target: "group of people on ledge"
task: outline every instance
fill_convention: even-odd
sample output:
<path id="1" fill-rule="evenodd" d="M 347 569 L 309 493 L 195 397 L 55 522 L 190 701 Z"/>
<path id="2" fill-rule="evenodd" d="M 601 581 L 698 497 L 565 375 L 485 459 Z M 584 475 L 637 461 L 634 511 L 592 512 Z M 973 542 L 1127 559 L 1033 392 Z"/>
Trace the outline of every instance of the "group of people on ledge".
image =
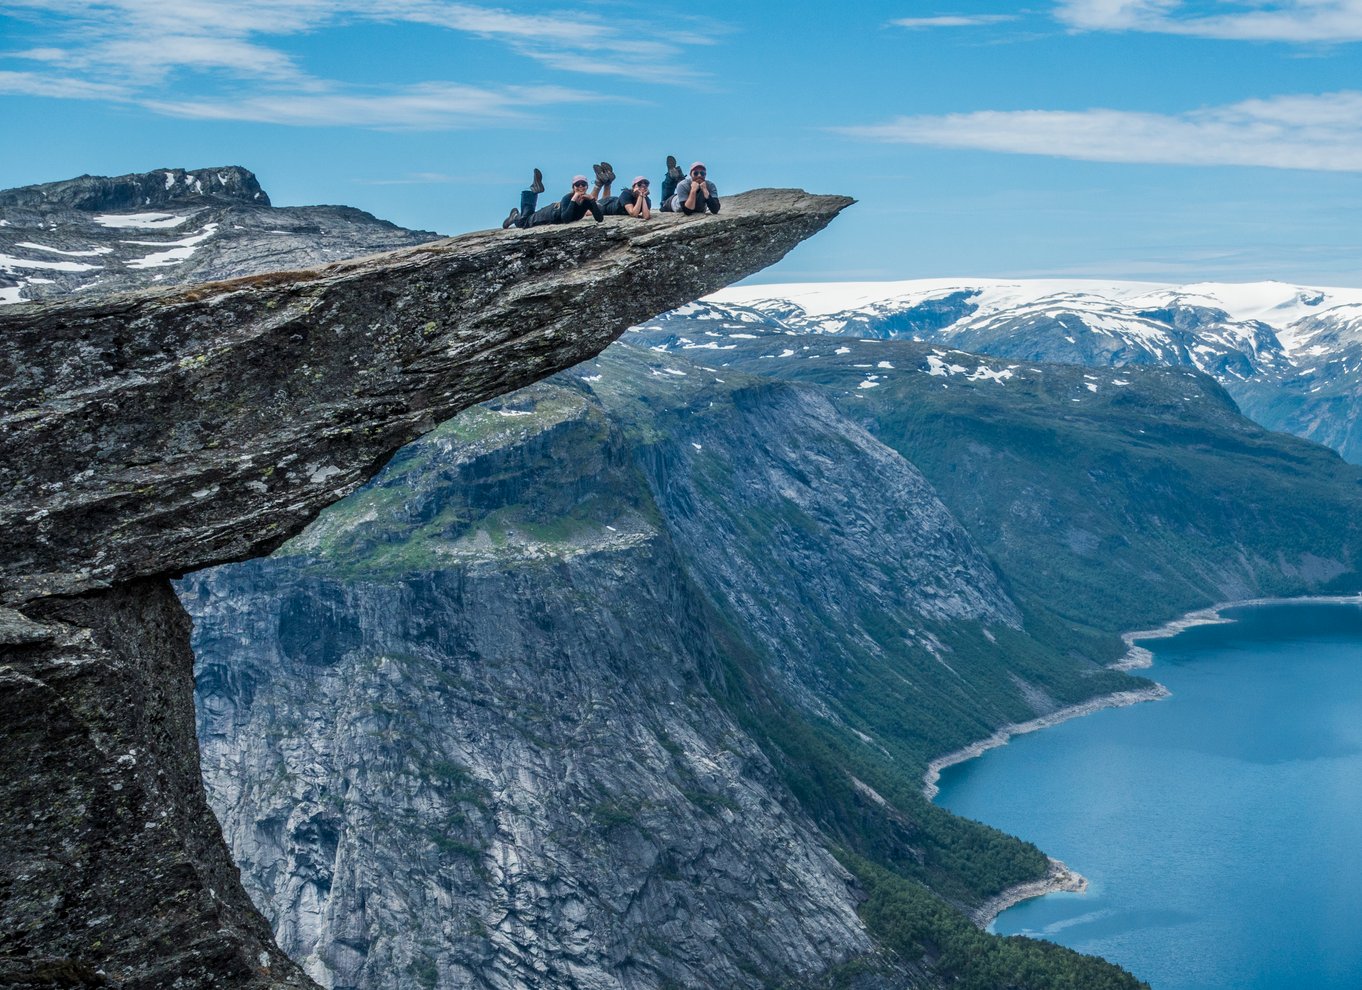
<path id="1" fill-rule="evenodd" d="M 574 176 L 570 193 L 541 209 L 537 208 L 538 197 L 545 189 L 540 168 L 533 169 L 533 182 L 521 195 L 520 206 L 512 209 L 502 225 L 503 229 L 514 227 L 522 228 L 575 222 L 590 214 L 598 224 L 607 215 L 628 216 L 647 220 L 653 214 L 649 179 L 644 176 L 635 177 L 629 188 L 616 196 L 611 193 L 616 176 L 608 161 L 593 165 L 595 180 L 594 187 L 583 174 Z M 688 175 L 683 175 L 674 156 L 668 156 L 666 176 L 662 182 L 661 211 L 687 214 L 718 213 L 720 206 L 716 186 L 707 179 L 707 167 L 700 160 L 691 164 Z"/>

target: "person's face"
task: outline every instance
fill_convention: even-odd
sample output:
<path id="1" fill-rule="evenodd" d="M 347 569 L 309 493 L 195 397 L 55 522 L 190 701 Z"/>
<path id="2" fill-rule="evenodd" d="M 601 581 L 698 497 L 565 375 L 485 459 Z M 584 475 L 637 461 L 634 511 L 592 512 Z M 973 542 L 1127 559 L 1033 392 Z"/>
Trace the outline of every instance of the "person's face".
<path id="1" fill-rule="evenodd" d="M 640 180 L 633 187 L 636 192 L 640 194 L 647 194 L 650 186 L 650 182 L 646 180 Z"/>
<path id="2" fill-rule="evenodd" d="M 588 184 L 584 181 L 573 182 L 573 189 L 583 189 L 587 188 Z"/>
<path id="3" fill-rule="evenodd" d="M 698 180 L 702 180 L 706 178 L 707 172 L 703 169 L 693 169 L 690 174 L 693 179 Z"/>

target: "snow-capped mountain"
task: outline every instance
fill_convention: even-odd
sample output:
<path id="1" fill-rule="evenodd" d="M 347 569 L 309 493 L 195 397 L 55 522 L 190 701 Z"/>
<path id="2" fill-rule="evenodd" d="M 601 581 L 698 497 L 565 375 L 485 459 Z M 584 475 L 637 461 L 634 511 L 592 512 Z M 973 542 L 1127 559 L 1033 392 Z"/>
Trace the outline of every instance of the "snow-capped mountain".
<path id="1" fill-rule="evenodd" d="M 57 298 L 69 293 L 108 293 L 155 286 L 214 280 L 265 271 L 295 269 L 437 239 L 433 232 L 405 230 L 357 209 L 337 206 L 274 207 L 249 170 L 233 166 L 189 171 L 174 169 L 109 178 L 94 176 L 0 191 L 0 305 Z"/>
<path id="2" fill-rule="evenodd" d="M 724 347 L 719 338 L 740 336 L 756 327 L 792 333 L 879 339 L 906 338 L 941 344 L 956 350 L 1022 360 L 1110 367 L 1143 364 L 1192 367 L 1216 378 L 1250 415 L 1266 425 L 1333 445 L 1351 460 L 1362 461 L 1362 289 L 1304 287 L 1281 282 L 1172 284 L 1084 280 L 931 279 L 910 281 L 763 285 L 729 288 L 649 323 L 650 331 L 669 330 L 689 346 Z"/>

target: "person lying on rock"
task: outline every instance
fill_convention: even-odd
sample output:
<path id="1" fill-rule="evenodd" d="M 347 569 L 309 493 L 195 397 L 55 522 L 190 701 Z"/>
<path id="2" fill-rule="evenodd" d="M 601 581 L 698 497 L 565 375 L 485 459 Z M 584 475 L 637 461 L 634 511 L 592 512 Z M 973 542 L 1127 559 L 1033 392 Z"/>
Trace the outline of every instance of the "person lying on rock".
<path id="1" fill-rule="evenodd" d="M 649 219 L 651 215 L 651 202 L 648 196 L 649 179 L 642 176 L 636 177 L 631 186 L 617 197 L 612 195 L 611 186 L 616 177 L 611 163 L 603 162 L 592 166 L 596 176 L 596 183 L 591 194 L 596 198 L 604 215 L 627 216 Z"/>
<path id="2" fill-rule="evenodd" d="M 560 200 L 541 209 L 536 209 L 538 196 L 544 189 L 541 170 L 534 168 L 534 180 L 530 187 L 521 193 L 521 204 L 519 208 L 513 208 L 502 225 L 503 229 L 515 226 L 522 229 L 541 225 L 570 223 L 582 219 L 589 212 L 598 223 L 604 219 L 601 210 L 594 197 L 588 192 L 588 181 L 584 175 L 574 176 L 571 191 Z"/>
<path id="3" fill-rule="evenodd" d="M 671 211 L 692 214 L 709 212 L 716 214 L 720 211 L 720 203 L 715 185 L 707 180 L 707 169 L 704 163 L 698 161 L 693 163 L 689 171 L 689 176 L 680 180 L 673 195 L 668 201 L 671 206 Z"/>
<path id="4" fill-rule="evenodd" d="M 617 196 L 610 196 L 610 183 L 606 183 L 603 188 L 605 199 L 600 201 L 601 210 L 605 215 L 628 216 L 646 220 L 651 218 L 651 201 L 649 197 L 650 180 L 643 176 L 636 176 L 629 188 Z"/>

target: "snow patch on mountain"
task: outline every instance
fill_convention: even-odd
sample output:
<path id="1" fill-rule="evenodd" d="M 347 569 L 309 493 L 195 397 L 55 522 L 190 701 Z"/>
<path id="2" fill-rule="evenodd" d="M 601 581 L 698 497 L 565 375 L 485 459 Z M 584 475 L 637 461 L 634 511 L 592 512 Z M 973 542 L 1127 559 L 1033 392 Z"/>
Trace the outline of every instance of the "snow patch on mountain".
<path id="1" fill-rule="evenodd" d="M 1183 285 L 1150 282 L 1073 279 L 1012 280 L 983 278 L 951 278 L 872 282 L 792 283 L 729 287 L 705 298 L 704 302 L 765 312 L 795 309 L 806 318 L 840 316 L 850 311 L 881 311 L 906 308 L 960 293 L 972 293 L 971 301 L 977 305 L 976 319 L 1024 307 L 1038 307 L 1045 301 L 1109 311 L 1134 311 L 1179 305 L 1222 310 L 1234 322 L 1259 321 L 1280 330 L 1301 318 L 1342 304 L 1362 303 L 1362 288 L 1304 287 L 1277 281 L 1245 283 L 1206 282 Z"/>
<path id="2" fill-rule="evenodd" d="M 126 228 L 159 230 L 178 227 L 188 220 L 191 215 L 181 215 L 153 212 L 151 213 L 117 214 L 106 214 L 96 215 L 93 219 L 99 225 L 110 228 Z"/>
<path id="3" fill-rule="evenodd" d="M 9 271 L 16 269 L 42 269 L 67 272 L 80 272 L 94 270 L 102 266 L 85 263 L 53 260 L 49 259 L 27 259 L 0 253 L 0 268 Z"/>
<path id="4" fill-rule="evenodd" d="M 141 269 L 178 264 L 190 258 L 201 244 L 213 236 L 219 227 L 216 223 L 209 223 L 198 233 L 177 241 L 161 242 L 137 241 L 124 241 L 124 243 L 136 246 L 145 246 L 162 247 L 166 249 L 139 258 L 126 261 L 126 268 Z"/>
<path id="5" fill-rule="evenodd" d="M 69 257 L 94 257 L 111 253 L 113 248 L 103 247 L 97 247 L 87 250 L 67 250 L 29 242 L 19 242 L 13 246 L 23 249 L 43 251 Z"/>

